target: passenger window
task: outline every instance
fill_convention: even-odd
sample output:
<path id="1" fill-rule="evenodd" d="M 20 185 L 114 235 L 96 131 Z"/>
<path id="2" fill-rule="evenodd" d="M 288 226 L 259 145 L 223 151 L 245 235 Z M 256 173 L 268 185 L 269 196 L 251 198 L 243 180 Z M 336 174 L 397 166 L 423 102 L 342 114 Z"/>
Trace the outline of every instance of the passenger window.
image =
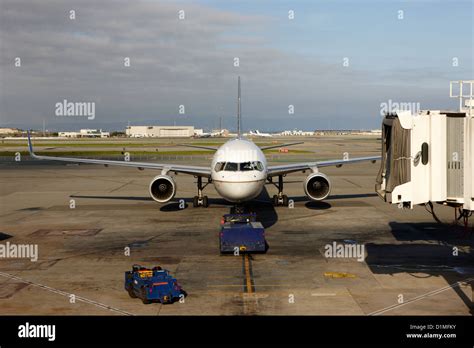
<path id="1" fill-rule="evenodd" d="M 239 167 L 238 163 L 228 162 L 225 165 L 225 171 L 238 171 L 238 167 Z"/>
<path id="2" fill-rule="evenodd" d="M 225 163 L 226 162 L 217 162 L 215 166 L 215 171 L 218 172 L 222 171 L 224 169 Z"/>

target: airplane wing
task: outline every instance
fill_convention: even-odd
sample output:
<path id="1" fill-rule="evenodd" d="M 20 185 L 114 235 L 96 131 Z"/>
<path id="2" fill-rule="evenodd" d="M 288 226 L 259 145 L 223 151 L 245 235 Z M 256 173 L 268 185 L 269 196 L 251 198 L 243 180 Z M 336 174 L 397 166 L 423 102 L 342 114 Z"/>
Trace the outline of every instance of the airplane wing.
<path id="1" fill-rule="evenodd" d="M 261 147 L 262 152 L 264 150 L 266 150 L 275 148 L 279 148 L 287 146 L 290 146 L 302 144 L 305 142 L 294 142 L 292 143 L 287 143 L 275 145 L 265 146 Z"/>
<path id="2" fill-rule="evenodd" d="M 28 134 L 28 141 L 29 153 L 33 158 L 43 160 L 50 160 L 75 163 L 80 163 L 99 164 L 107 166 L 118 166 L 131 167 L 141 169 L 151 169 L 187 174 L 204 177 L 211 177 L 211 168 L 207 167 L 192 166 L 172 164 L 151 163 L 143 162 L 122 161 L 110 160 L 85 159 L 81 158 L 76 158 L 60 157 L 37 155 L 34 153 L 29 131 Z"/>
<path id="3" fill-rule="evenodd" d="M 180 144 L 180 146 L 183 146 L 192 148 L 196 148 L 203 149 L 211 151 L 217 151 L 218 149 L 214 147 L 208 146 L 199 145 L 185 144 Z"/>
<path id="4" fill-rule="evenodd" d="M 313 162 L 301 163 L 296 163 L 283 165 L 273 166 L 268 166 L 268 175 L 269 177 L 287 174 L 294 172 L 298 172 L 302 171 L 309 170 L 316 168 L 331 166 L 341 167 L 342 165 L 370 161 L 373 163 L 381 159 L 381 156 L 374 156 L 370 157 L 363 157 L 355 158 L 344 160 L 344 159 Z"/>

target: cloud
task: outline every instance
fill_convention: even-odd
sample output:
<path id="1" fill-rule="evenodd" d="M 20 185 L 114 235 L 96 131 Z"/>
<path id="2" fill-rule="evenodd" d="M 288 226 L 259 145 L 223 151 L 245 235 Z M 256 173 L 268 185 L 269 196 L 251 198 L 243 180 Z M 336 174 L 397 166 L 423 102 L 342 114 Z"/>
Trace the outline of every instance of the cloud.
<path id="1" fill-rule="evenodd" d="M 276 128 L 297 126 L 312 129 L 328 125 L 328 120 L 337 119 L 342 128 L 375 125 L 373 109 L 377 110 L 382 95 L 377 80 L 378 72 L 355 66 L 342 67 L 342 58 L 328 60 L 323 49 L 318 54 L 308 55 L 294 52 L 279 41 L 278 30 L 282 19 L 263 12 L 244 13 L 207 6 L 199 2 L 117 1 L 93 1 L 85 0 L 68 2 L 48 0 L 39 2 L 20 0 L 1 0 L 0 15 L 0 71 L 3 83 L 1 91 L 0 123 L 39 126 L 45 118 L 50 128 L 76 128 L 79 119 L 57 119 L 54 115 L 54 104 L 65 99 L 72 101 L 96 101 L 96 119 L 86 124 L 90 128 L 107 125 L 112 128 L 122 127 L 129 119 L 134 125 L 145 122 L 189 124 L 211 128 L 218 116 L 224 116 L 227 127 L 234 125 L 236 85 L 237 75 L 241 75 L 243 82 L 243 106 L 244 124 L 246 128 L 257 126 L 264 129 Z M 288 104 L 295 105 L 296 115 L 288 115 Z M 21 57 L 22 65 L 19 69 L 13 65 L 15 57 Z M 177 114 L 179 105 L 185 105 L 185 116 Z M 181 10 L 185 10 L 185 20 L 179 20 L 177 13 Z M 348 117 L 350 124 L 344 124 L 344 118 L 349 112 L 358 116 Z M 234 57 L 240 58 L 240 68 L 233 67 Z M 123 60 L 130 57 L 131 67 L 125 67 Z M 76 20 L 69 19 L 70 10 L 75 10 Z M 300 24 L 298 30 L 312 30 Z"/>

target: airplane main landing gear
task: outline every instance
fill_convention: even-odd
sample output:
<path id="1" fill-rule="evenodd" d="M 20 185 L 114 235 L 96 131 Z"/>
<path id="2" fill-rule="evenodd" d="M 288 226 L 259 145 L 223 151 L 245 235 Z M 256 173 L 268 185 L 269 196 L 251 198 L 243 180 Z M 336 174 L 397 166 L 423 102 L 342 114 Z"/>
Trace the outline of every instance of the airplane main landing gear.
<path id="1" fill-rule="evenodd" d="M 283 194 L 283 176 L 279 174 L 278 179 L 279 177 L 278 183 L 274 183 L 270 178 L 270 182 L 278 189 L 278 194 L 273 196 L 273 198 L 272 202 L 274 206 L 288 206 L 289 200 L 288 196 Z"/>
<path id="2" fill-rule="evenodd" d="M 202 194 L 203 189 L 210 183 L 208 181 L 203 187 L 202 181 L 202 177 L 198 176 L 197 178 L 198 194 L 198 195 L 193 197 L 193 207 L 197 207 L 201 206 L 204 207 L 208 207 L 209 205 L 208 201 L 208 197 Z"/>

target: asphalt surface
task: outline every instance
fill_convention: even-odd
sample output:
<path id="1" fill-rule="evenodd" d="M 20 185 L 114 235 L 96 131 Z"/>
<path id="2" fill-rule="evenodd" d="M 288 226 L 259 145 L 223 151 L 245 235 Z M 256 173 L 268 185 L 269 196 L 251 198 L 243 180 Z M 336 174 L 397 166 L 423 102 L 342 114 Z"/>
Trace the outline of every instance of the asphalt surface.
<path id="1" fill-rule="evenodd" d="M 267 253 L 247 256 L 220 255 L 218 244 L 219 223 L 222 215 L 230 211 L 231 205 L 220 198 L 210 184 L 204 192 L 210 197 L 210 208 L 192 208 L 192 198 L 196 193 L 195 178 L 181 174 L 176 177 L 178 191 L 174 202 L 162 205 L 153 201 L 148 194 L 148 184 L 158 172 L 87 165 L 69 165 L 24 160 L 20 162 L 8 161 L 0 162 L 0 244 L 34 244 L 38 246 L 38 261 L 23 258 L 0 258 L 0 315 L 20 314 L 167 315 L 471 315 L 474 270 L 472 229 L 453 225 L 454 211 L 438 205 L 435 210 L 446 224 L 437 224 L 423 206 L 410 210 L 401 210 L 382 201 L 374 192 L 375 178 L 380 164 L 365 163 L 325 169 L 333 184 L 332 194 L 323 202 L 311 202 L 304 196 L 303 183 L 306 173 L 285 176 L 285 192 L 294 203 L 293 207 L 272 207 L 269 199 L 277 190 L 269 184 L 260 197 L 249 205 L 266 228 L 266 236 L 269 247 Z M 161 265 L 174 275 L 187 293 L 184 303 L 143 305 L 138 299 L 130 298 L 124 288 L 124 272 L 136 263 L 148 266 Z M 375 140 L 334 138 L 307 139 L 302 148 L 315 152 L 306 158 L 340 158 L 346 150 L 351 156 L 376 154 L 380 147 Z M 362 260 L 352 257 L 325 257 L 326 247 L 335 243 L 339 245 L 357 245 L 365 247 Z M 195 157 L 178 163 L 204 165 L 209 162 L 207 156 Z M 178 208 L 180 198 L 187 203 L 185 209 Z M 286 160 L 284 154 L 274 160 L 279 164 Z M 289 151 L 288 161 L 296 161 Z M 126 255 L 127 246 L 131 253 Z"/>

